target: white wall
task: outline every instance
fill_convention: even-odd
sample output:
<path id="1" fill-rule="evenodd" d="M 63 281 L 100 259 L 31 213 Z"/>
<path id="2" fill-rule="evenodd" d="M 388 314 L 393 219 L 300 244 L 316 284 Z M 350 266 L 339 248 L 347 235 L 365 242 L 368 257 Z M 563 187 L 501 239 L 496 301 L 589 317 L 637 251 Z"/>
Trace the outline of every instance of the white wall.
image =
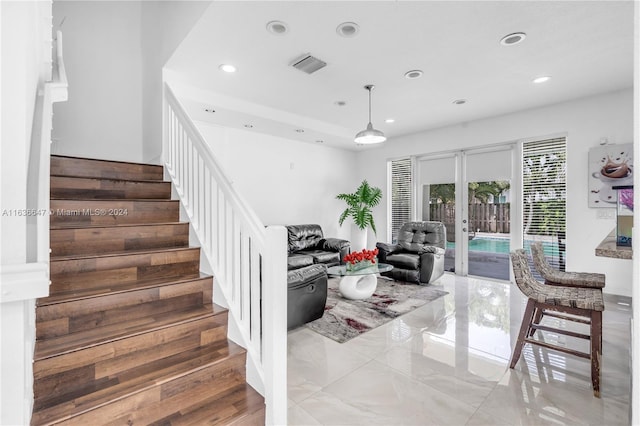
<path id="1" fill-rule="evenodd" d="M 50 57 L 51 1 L 4 2 L 0 3 L 1 78 L 0 82 L 1 104 L 0 126 L 1 130 L 0 161 L 0 211 L 9 213 L 0 217 L 0 263 L 2 267 L 1 276 L 7 265 L 23 264 L 27 261 L 26 224 L 24 216 L 16 216 L 13 212 L 26 208 L 27 168 L 31 139 L 33 117 L 37 90 L 51 74 Z M 3 302 L 0 294 L 0 425 L 29 424 L 32 402 L 32 367 L 35 319 L 33 301 Z"/>
<path id="2" fill-rule="evenodd" d="M 52 153 L 96 158 L 138 162 L 158 162 L 161 149 L 161 105 L 162 67 L 210 3 L 209 1 L 55 1 L 54 6 L 54 25 L 59 25 L 64 20 L 62 27 L 65 43 L 65 61 L 69 82 L 69 101 L 56 107 L 53 135 L 55 140 Z"/>
<path id="3" fill-rule="evenodd" d="M 397 138 L 391 139 L 381 147 L 360 153 L 357 159 L 361 178 L 367 178 L 371 184 L 382 187 L 385 197 L 375 215 L 383 225 L 387 219 L 387 160 L 404 156 L 424 154 L 540 137 L 567 132 L 568 153 L 567 244 L 567 270 L 601 272 L 607 275 L 606 293 L 632 296 L 632 261 L 595 257 L 595 248 L 615 226 L 615 219 L 596 219 L 597 209 L 588 209 L 588 150 L 598 145 L 601 137 L 607 137 L 611 143 L 631 143 L 633 139 L 633 93 L 631 89 L 554 105 L 442 128 Z"/>
<path id="4" fill-rule="evenodd" d="M 69 101 L 55 107 L 52 153 L 115 160 L 142 161 L 142 64 L 141 41 L 141 3 L 137 1 L 109 2 L 103 1 L 56 1 L 53 8 L 54 16 L 54 28 L 64 20 L 62 28 L 65 44 L 64 50 L 65 62 L 69 83 Z"/>
<path id="5" fill-rule="evenodd" d="M 350 239 L 351 228 L 347 220 L 340 228 L 337 219 L 345 207 L 344 202 L 334 199 L 338 193 L 353 192 L 359 185 L 355 172 L 356 152 L 299 142 L 249 131 L 221 127 L 202 122 L 196 122 L 198 127 L 212 149 L 217 160 L 238 191 L 254 210 L 265 225 L 281 225 L 311 223 L 320 224 L 326 236 Z"/>
<path id="6" fill-rule="evenodd" d="M 212 2 L 209 1 L 142 1 L 142 71 L 143 75 L 142 84 L 142 91 L 143 158 L 144 162 L 151 162 L 160 163 L 162 128 L 162 68 L 185 37 Z"/>

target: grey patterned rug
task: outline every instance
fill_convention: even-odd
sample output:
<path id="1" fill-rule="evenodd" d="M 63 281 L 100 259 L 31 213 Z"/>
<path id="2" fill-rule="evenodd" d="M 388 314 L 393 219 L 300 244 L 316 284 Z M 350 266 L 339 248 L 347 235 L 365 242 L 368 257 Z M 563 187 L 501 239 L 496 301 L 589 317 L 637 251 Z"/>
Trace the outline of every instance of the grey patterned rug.
<path id="1" fill-rule="evenodd" d="M 379 277 L 376 291 L 371 298 L 360 300 L 349 300 L 342 297 L 338 291 L 339 278 L 330 278 L 328 282 L 328 295 L 324 314 L 322 318 L 306 324 L 308 328 L 339 343 L 343 343 L 361 334 L 373 329 L 440 297 L 445 296 L 448 292 L 429 286 L 424 286 L 390 280 Z"/>

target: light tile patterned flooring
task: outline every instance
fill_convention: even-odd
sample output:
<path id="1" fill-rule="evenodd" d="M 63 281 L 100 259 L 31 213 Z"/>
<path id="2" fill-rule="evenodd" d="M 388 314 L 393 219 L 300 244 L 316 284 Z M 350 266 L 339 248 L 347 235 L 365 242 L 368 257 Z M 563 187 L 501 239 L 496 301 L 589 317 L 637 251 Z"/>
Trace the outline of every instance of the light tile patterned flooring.
<path id="1" fill-rule="evenodd" d="M 595 398 L 592 393 L 589 360 L 527 344 L 515 369 L 508 369 L 509 358 L 519 329 L 526 300 L 514 284 L 445 274 L 436 284 L 450 294 L 345 343 L 339 344 L 304 327 L 289 332 L 288 357 L 289 425 L 519 425 L 560 424 L 629 425 L 630 365 L 630 328 L 631 308 L 615 298 L 607 299 L 603 320 L 602 399 Z M 545 339 L 585 351 L 589 348 L 587 341 L 546 333 Z M 585 326 L 546 317 L 556 325 L 588 332 Z"/>

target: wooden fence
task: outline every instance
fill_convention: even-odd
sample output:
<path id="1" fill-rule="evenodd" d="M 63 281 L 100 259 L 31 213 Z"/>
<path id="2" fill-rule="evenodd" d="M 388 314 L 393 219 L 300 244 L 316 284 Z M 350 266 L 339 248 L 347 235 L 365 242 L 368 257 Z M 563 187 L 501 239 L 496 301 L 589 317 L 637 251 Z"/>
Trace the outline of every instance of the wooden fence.
<path id="1" fill-rule="evenodd" d="M 469 232 L 510 233 L 510 203 L 498 204 L 475 204 L 469 204 Z M 430 208 L 430 220 L 439 221 L 451 226 L 455 223 L 455 205 L 451 204 L 433 204 L 429 206 Z"/>

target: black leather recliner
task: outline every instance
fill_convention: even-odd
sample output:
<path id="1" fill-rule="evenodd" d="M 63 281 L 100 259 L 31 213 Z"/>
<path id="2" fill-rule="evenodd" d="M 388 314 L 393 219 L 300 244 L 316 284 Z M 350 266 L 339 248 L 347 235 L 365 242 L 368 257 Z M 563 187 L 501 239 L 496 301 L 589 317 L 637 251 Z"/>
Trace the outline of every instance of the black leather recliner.
<path id="1" fill-rule="evenodd" d="M 288 233 L 288 309 L 287 322 L 288 330 L 291 330 L 323 316 L 327 298 L 327 284 L 328 280 L 327 267 L 344 263 L 343 259 L 350 249 L 349 241 L 333 238 L 324 238 L 321 227 L 314 224 L 306 224 L 304 225 L 292 225 L 286 226 Z"/>
<path id="2" fill-rule="evenodd" d="M 420 284 L 430 284 L 442 276 L 444 272 L 444 260 L 446 245 L 446 228 L 442 222 L 426 221 L 422 222 L 410 222 L 403 224 L 398 233 L 398 244 L 377 243 L 379 262 L 393 265 L 395 269 L 381 274 L 399 281 L 412 282 Z"/>
<path id="3" fill-rule="evenodd" d="M 326 266 L 322 264 L 316 264 L 297 269 L 288 271 L 288 302 L 287 329 L 291 330 L 304 324 L 320 318 L 323 316 L 327 298 L 327 286 L 328 280 Z"/>

